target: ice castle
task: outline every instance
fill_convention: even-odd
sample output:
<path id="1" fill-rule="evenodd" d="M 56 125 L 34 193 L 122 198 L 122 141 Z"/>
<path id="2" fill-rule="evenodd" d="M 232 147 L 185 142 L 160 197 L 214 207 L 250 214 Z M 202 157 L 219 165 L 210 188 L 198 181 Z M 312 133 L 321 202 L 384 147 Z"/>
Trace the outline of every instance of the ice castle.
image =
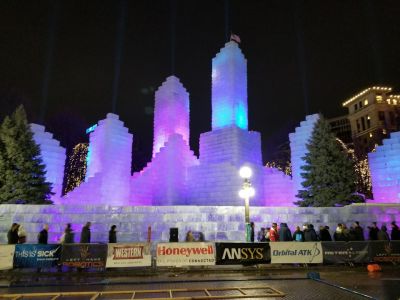
<path id="1" fill-rule="evenodd" d="M 230 40 L 212 60 L 212 130 L 200 135 L 199 158 L 189 148 L 189 127 L 190 107 L 189 94 L 177 77 L 169 76 L 155 93 L 153 158 L 142 171 L 131 175 L 132 146 L 133 136 L 116 114 L 109 113 L 90 134 L 86 178 L 82 184 L 61 198 L 61 187 L 64 170 L 65 151 L 43 126 L 32 124 L 35 142 L 40 146 L 47 173 L 47 181 L 53 183 L 55 205 L 0 205 L 0 243 L 6 241 L 6 232 L 12 222 L 22 223 L 28 232 L 28 241 L 34 243 L 43 223 L 50 223 L 50 241 L 56 241 L 61 234 L 66 223 L 72 223 L 76 232 L 88 221 L 92 221 L 92 240 L 104 242 L 108 239 L 106 233 L 113 223 L 118 226 L 118 240 L 122 242 L 147 240 L 147 226 L 152 226 L 154 241 L 168 241 L 169 228 L 178 226 L 181 241 L 187 230 L 202 231 L 207 240 L 244 240 L 244 204 L 238 193 L 243 183 L 238 173 L 240 167 L 247 165 L 254 171 L 251 181 L 256 193 L 250 200 L 250 220 L 256 222 L 256 228 L 269 226 L 273 222 L 285 222 L 292 226 L 313 222 L 315 227 L 326 224 L 335 229 L 336 224 L 358 221 L 365 226 L 372 221 L 386 223 L 395 220 L 400 213 L 400 180 L 398 174 L 400 155 L 400 137 L 397 132 L 369 157 L 374 192 L 377 204 L 360 204 L 337 208 L 303 208 L 294 206 L 295 196 L 301 185 L 301 168 L 306 150 L 306 146 L 319 115 L 310 115 L 289 135 L 293 179 L 276 169 L 263 166 L 260 133 L 248 130 L 247 79 L 247 62 L 237 43 Z"/>

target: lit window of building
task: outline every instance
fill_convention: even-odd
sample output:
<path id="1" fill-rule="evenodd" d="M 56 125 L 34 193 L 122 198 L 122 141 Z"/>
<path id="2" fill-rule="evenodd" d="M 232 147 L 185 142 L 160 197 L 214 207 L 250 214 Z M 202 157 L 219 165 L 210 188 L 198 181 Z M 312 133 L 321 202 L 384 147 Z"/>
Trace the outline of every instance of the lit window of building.
<path id="1" fill-rule="evenodd" d="M 369 133 L 369 137 L 372 138 L 373 136 L 373 134 L 371 133 Z"/>
<path id="2" fill-rule="evenodd" d="M 386 100 L 388 104 L 391 104 L 391 99 L 389 98 Z"/>
<path id="3" fill-rule="evenodd" d="M 368 99 L 366 99 L 365 98 L 364 103 L 365 106 L 368 105 Z"/>
<path id="4" fill-rule="evenodd" d="M 382 96 L 378 95 L 376 96 L 376 100 L 378 103 L 382 102 Z"/>
<path id="5" fill-rule="evenodd" d="M 382 134 L 386 135 L 387 134 L 387 130 L 386 129 L 382 129 Z"/>
<path id="6" fill-rule="evenodd" d="M 393 104 L 393 105 L 397 105 L 397 100 L 395 99 L 392 100 Z"/>

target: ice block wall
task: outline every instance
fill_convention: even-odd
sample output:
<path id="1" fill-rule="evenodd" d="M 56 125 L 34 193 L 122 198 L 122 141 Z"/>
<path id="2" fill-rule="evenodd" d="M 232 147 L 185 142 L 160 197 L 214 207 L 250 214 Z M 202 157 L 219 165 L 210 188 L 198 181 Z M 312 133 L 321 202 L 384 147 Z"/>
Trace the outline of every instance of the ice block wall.
<path id="1" fill-rule="evenodd" d="M 200 205 L 230 205 L 239 206 L 243 205 L 243 200 L 237 195 L 242 186 L 243 180 L 238 173 L 241 166 L 246 165 L 250 166 L 254 172 L 251 181 L 256 191 L 255 195 L 251 200 L 252 205 L 264 205 L 264 193 L 263 172 L 261 152 L 261 138 L 259 133 L 240 129 L 235 126 L 214 130 L 200 135 L 200 165 L 189 169 L 190 203 Z"/>
<path id="2" fill-rule="evenodd" d="M 376 148 L 376 152 L 368 153 L 368 158 L 372 182 L 372 188 L 374 199 L 372 202 L 386 203 L 400 203 L 400 132 L 392 132 L 389 139 L 383 139 L 383 145 Z"/>
<path id="3" fill-rule="evenodd" d="M 171 134 L 167 142 L 161 147 L 152 160 L 142 171 L 133 175 L 131 188 L 132 194 L 131 203 L 135 205 L 172 205 L 187 204 L 187 194 L 192 192 L 187 189 L 188 168 L 198 164 L 198 160 L 189 147 L 187 143 L 180 134 Z"/>
<path id="4" fill-rule="evenodd" d="M 237 43 L 229 41 L 212 60 L 212 130 L 234 125 L 242 129 L 247 130 L 248 126 L 247 90 L 247 62 Z"/>
<path id="5" fill-rule="evenodd" d="M 158 89 L 155 94 L 154 126 L 153 157 L 168 140 L 169 136 L 172 134 L 180 134 L 185 142 L 189 145 L 189 94 L 176 76 L 169 76 Z"/>
<path id="6" fill-rule="evenodd" d="M 266 167 L 264 171 L 264 197 L 266 206 L 276 206 L 287 207 L 294 206 L 295 196 L 293 188 L 293 182 L 291 177 L 285 174 L 281 171 L 275 168 Z"/>
<path id="7" fill-rule="evenodd" d="M 129 204 L 130 192 L 130 185 L 132 146 L 132 136 L 117 115 L 108 112 L 106 119 L 99 121 L 95 130 L 90 134 L 87 161 L 87 170 L 85 182 L 66 195 L 66 203 L 80 203 L 103 204 L 124 205 Z"/>
<path id="8" fill-rule="evenodd" d="M 52 192 L 55 194 L 51 196 L 51 200 L 55 203 L 59 203 L 62 192 L 63 181 L 64 175 L 64 171 L 66 156 L 66 149 L 60 146 L 60 142 L 53 138 L 53 134 L 46 132 L 44 126 L 32 123 L 30 126 L 33 136 L 35 143 L 39 145 L 41 153 L 41 157 L 45 166 L 46 172 L 46 180 L 52 184 Z"/>
<path id="9" fill-rule="evenodd" d="M 305 164 L 303 158 L 308 151 L 306 146 L 309 141 L 311 137 L 314 126 L 320 117 L 319 114 L 315 114 L 306 116 L 306 120 L 301 122 L 299 127 L 296 127 L 295 132 L 289 134 L 291 153 L 292 174 L 294 189 L 294 194 L 297 195 L 298 191 L 302 189 L 302 185 L 303 179 L 301 173 L 304 171 L 300 168 Z"/>

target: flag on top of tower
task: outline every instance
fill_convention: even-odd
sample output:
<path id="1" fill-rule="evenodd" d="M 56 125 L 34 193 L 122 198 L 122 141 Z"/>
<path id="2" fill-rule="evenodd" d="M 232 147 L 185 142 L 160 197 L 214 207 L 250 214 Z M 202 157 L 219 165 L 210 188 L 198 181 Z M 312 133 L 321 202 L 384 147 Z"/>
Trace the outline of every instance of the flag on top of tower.
<path id="1" fill-rule="evenodd" d="M 234 41 L 239 44 L 241 41 L 240 37 L 238 35 L 231 33 L 230 40 L 233 41 Z"/>

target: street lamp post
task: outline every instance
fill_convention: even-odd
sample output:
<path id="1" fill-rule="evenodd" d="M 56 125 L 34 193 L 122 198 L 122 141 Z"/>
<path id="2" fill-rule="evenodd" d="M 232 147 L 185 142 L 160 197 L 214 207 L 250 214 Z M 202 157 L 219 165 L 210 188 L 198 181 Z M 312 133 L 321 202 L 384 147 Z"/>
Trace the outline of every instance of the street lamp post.
<path id="1" fill-rule="evenodd" d="M 239 170 L 239 174 L 244 180 L 242 187 L 242 188 L 239 192 L 239 196 L 245 200 L 245 212 L 246 234 L 246 241 L 250 241 L 250 233 L 249 235 L 250 226 L 249 205 L 250 197 L 254 196 L 255 192 L 254 188 L 252 186 L 250 180 L 251 175 L 252 177 L 252 171 L 248 166 L 244 166 Z"/>

